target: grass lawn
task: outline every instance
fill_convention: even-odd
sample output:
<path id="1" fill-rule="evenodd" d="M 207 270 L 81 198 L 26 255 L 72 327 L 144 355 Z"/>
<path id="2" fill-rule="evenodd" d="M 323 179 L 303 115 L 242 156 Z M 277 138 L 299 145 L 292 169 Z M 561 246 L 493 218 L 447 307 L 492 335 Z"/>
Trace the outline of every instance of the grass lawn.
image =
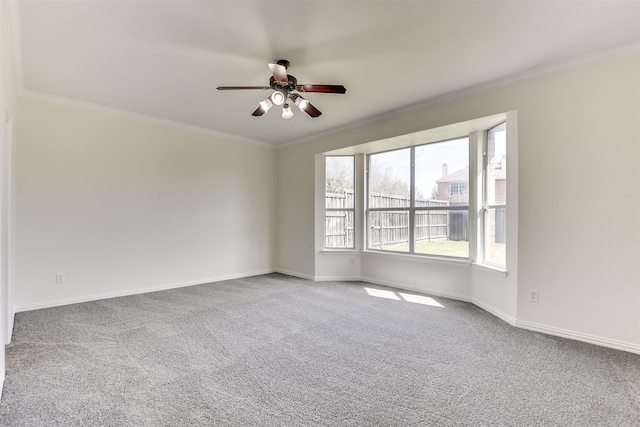
<path id="1" fill-rule="evenodd" d="M 458 241 L 442 240 L 434 241 L 422 240 L 416 242 L 415 249 L 416 253 L 456 257 L 469 258 L 469 241 Z"/>

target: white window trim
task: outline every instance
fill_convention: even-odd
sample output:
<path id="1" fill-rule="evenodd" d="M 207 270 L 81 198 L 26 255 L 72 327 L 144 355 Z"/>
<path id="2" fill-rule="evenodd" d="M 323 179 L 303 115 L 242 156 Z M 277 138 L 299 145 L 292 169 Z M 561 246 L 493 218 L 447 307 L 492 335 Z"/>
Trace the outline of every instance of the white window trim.
<path id="1" fill-rule="evenodd" d="M 330 255 L 351 254 L 356 254 L 360 253 L 360 251 L 355 249 L 337 249 L 339 248 L 334 249 L 330 248 L 326 248 L 321 251 L 322 254 L 326 255 Z"/>
<path id="2" fill-rule="evenodd" d="M 493 209 L 502 208 L 507 209 L 507 203 L 499 204 L 487 204 L 486 200 L 488 192 L 488 178 L 487 174 L 488 162 L 488 132 L 492 129 L 504 123 L 506 125 L 508 121 L 504 120 L 486 129 L 482 132 L 482 136 L 480 148 L 481 162 L 481 171 L 482 189 L 479 194 L 479 198 L 481 207 L 478 213 L 479 217 L 480 231 L 479 245 L 481 250 L 479 252 L 481 257 L 477 258 L 476 264 L 494 272 L 500 273 L 504 272 L 506 278 L 507 266 L 507 261 L 505 258 L 505 265 L 494 263 L 486 259 L 486 245 L 488 244 L 487 227 L 487 217 L 489 210 Z M 507 148 L 509 145 L 509 134 L 507 131 Z M 507 187 L 509 182 L 507 178 Z"/>

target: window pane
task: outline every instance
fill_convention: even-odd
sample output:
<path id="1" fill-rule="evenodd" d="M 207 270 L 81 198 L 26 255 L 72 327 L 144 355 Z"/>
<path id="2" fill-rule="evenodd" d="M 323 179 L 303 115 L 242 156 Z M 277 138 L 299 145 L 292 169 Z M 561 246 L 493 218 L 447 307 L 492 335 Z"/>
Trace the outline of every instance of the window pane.
<path id="1" fill-rule="evenodd" d="M 354 248 L 354 211 L 327 211 L 325 217 L 325 248 Z"/>
<path id="2" fill-rule="evenodd" d="M 374 154 L 369 157 L 369 208 L 410 207 L 410 148 L 382 153 Z"/>
<path id="3" fill-rule="evenodd" d="M 485 214 L 485 261 L 494 264 L 502 266 L 506 266 L 506 208 L 488 208 Z"/>
<path id="4" fill-rule="evenodd" d="M 419 146 L 415 150 L 415 187 L 416 207 L 429 206 L 427 200 L 436 200 L 445 202 L 451 205 L 469 205 L 469 160 L 468 149 L 469 145 L 468 138 L 464 138 Z"/>
<path id="5" fill-rule="evenodd" d="M 369 213 L 368 218 L 369 231 L 368 242 L 370 249 L 375 249 L 404 252 L 409 252 L 409 211 L 374 211 Z"/>
<path id="6" fill-rule="evenodd" d="M 485 204 L 489 205 L 506 204 L 506 122 L 489 130 L 487 139 L 486 164 L 486 195 Z"/>
<path id="7" fill-rule="evenodd" d="M 414 247 L 415 253 L 445 256 L 469 258 L 469 251 L 468 210 L 417 210 L 415 213 Z"/>
<path id="8" fill-rule="evenodd" d="M 335 156 L 333 157 L 326 157 L 326 208 L 354 208 L 354 156 Z"/>

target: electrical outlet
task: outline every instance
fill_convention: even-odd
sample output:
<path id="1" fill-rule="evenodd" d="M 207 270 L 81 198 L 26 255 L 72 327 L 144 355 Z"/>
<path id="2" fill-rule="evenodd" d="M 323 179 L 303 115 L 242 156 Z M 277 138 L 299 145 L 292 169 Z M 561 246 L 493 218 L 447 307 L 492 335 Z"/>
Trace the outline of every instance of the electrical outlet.
<path id="1" fill-rule="evenodd" d="M 63 273 L 56 273 L 56 283 L 64 283 L 65 281 L 65 274 Z"/>
<path id="2" fill-rule="evenodd" d="M 529 292 L 529 301 L 534 303 L 538 303 L 539 301 L 539 292 L 538 290 L 530 289 Z"/>
<path id="3" fill-rule="evenodd" d="M 353 257 L 351 257 L 349 261 L 350 263 L 350 265 L 354 265 L 355 263 L 355 258 Z"/>

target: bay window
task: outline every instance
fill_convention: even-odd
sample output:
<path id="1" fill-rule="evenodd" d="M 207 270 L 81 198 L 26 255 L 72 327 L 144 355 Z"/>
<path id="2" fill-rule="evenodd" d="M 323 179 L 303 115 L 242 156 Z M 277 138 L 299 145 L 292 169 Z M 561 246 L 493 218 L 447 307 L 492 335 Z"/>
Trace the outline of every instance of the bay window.
<path id="1" fill-rule="evenodd" d="M 325 154 L 325 224 L 324 249 L 363 249 L 367 251 L 400 255 L 411 255 L 448 259 L 454 263 L 463 259 L 506 275 L 507 265 L 507 119 L 511 130 L 516 128 L 516 114 L 504 113 L 430 130 L 426 130 L 336 150 Z M 513 133 L 510 151 L 517 153 L 517 133 Z M 516 208 L 512 207 L 511 227 L 517 226 Z M 355 190 L 364 195 L 355 197 Z M 510 190 L 514 200 L 518 196 Z M 514 159 L 512 169 L 517 166 Z"/>

